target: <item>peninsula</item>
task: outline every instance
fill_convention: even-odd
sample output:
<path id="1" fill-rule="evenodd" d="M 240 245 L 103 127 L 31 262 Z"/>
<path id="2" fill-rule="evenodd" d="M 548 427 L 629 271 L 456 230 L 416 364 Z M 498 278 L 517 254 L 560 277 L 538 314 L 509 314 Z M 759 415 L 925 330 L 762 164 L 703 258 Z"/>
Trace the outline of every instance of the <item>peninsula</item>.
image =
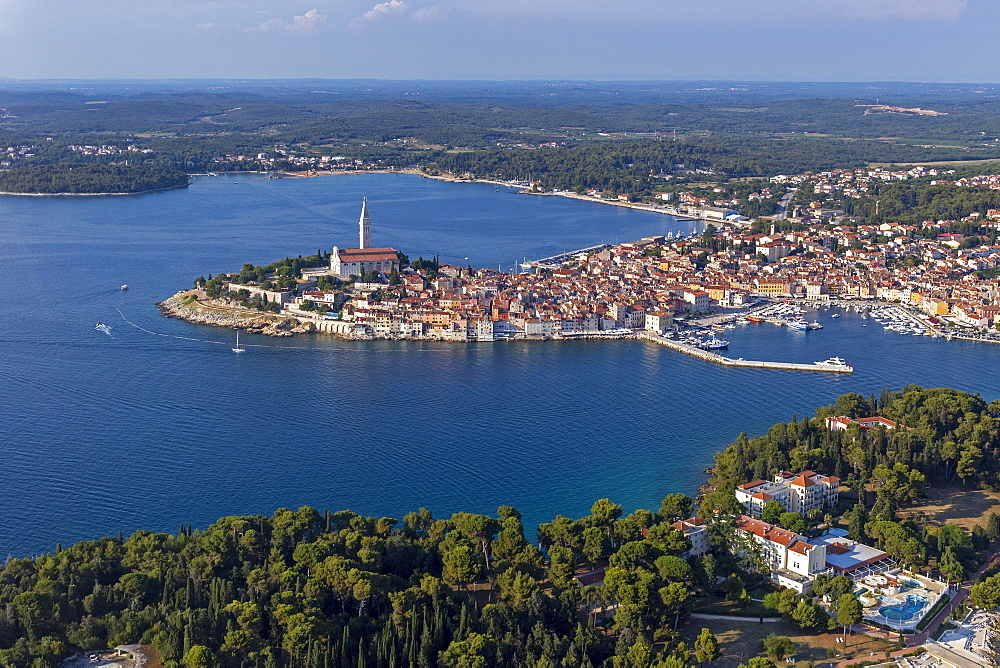
<path id="1" fill-rule="evenodd" d="M 65 165 L 29 165 L 0 171 L 0 195 L 31 196 L 76 196 L 135 195 L 187 187 L 189 180 L 187 174 L 180 170 L 151 166 L 85 164 Z"/>
<path id="2" fill-rule="evenodd" d="M 247 264 L 238 272 L 197 278 L 194 289 L 182 291 L 159 305 L 165 314 L 191 321 L 279 334 L 321 332 L 352 339 L 418 339 L 452 341 L 479 341 L 633 337 L 640 332 L 668 336 L 693 324 L 716 322 L 721 316 L 745 317 L 769 303 L 783 300 L 809 305 L 852 304 L 860 308 L 895 306 L 901 311 L 892 317 L 912 323 L 909 332 L 998 342 L 994 327 L 1000 312 L 994 277 L 1000 262 L 1000 246 L 994 245 L 1000 222 L 997 208 L 955 219 L 872 225 L 852 223 L 841 212 L 825 211 L 820 204 L 796 207 L 795 215 L 747 218 L 730 206 L 682 192 L 683 211 L 707 221 L 702 233 L 683 237 L 652 236 L 612 246 L 599 246 L 526 263 L 518 273 L 441 264 L 436 258 L 411 261 L 401 250 L 370 247 L 371 219 L 366 201 L 361 208 L 358 248 L 332 250 L 259 267 Z M 871 182 L 943 176 L 920 167 L 907 170 L 841 170 L 814 177 L 809 187 L 858 191 Z M 774 192 L 795 177 L 781 177 L 769 188 L 748 194 L 748 198 L 778 199 Z M 983 177 L 968 186 L 978 192 L 997 177 Z M 775 324 L 800 324 L 787 317 Z M 787 210 L 790 195 L 780 199 Z"/>

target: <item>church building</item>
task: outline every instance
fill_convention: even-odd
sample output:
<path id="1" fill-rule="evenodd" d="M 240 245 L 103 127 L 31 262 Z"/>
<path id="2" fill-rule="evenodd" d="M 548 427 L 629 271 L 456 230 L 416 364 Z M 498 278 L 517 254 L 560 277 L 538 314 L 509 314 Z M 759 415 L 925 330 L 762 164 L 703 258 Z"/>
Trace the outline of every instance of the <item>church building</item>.
<path id="1" fill-rule="evenodd" d="M 372 248 L 370 242 L 371 222 L 367 207 L 367 197 L 363 202 L 359 223 L 359 248 L 340 249 L 334 245 L 331 259 L 330 270 L 332 274 L 340 277 L 361 276 L 365 271 L 390 272 L 395 268 L 398 272 L 399 266 L 399 260 L 398 251 L 392 248 Z"/>

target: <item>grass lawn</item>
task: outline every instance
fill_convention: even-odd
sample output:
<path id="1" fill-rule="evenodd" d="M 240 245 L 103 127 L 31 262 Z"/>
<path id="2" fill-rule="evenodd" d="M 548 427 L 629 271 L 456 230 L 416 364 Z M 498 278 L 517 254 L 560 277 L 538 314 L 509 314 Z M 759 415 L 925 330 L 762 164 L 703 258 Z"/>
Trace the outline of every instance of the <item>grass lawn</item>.
<path id="1" fill-rule="evenodd" d="M 977 490 L 963 490 L 960 485 L 932 488 L 928 490 L 928 498 L 917 504 L 901 510 L 900 514 L 904 516 L 922 512 L 938 524 L 946 522 L 956 524 L 970 531 L 974 525 L 981 524 L 985 527 L 988 516 L 991 512 L 1000 513 L 1000 493 Z"/>
<path id="2" fill-rule="evenodd" d="M 758 601 L 752 600 L 744 604 L 727 601 L 720 597 L 713 597 L 711 603 L 704 597 L 696 597 L 693 610 L 700 613 L 723 615 L 732 615 L 759 618 L 762 604 Z M 764 617 L 777 617 L 778 613 L 769 609 L 764 609 Z"/>
<path id="3" fill-rule="evenodd" d="M 762 654 L 762 640 L 771 633 L 788 637 L 797 645 L 796 666 L 805 666 L 807 661 L 822 662 L 830 661 L 827 650 L 832 648 L 840 650 L 842 643 L 835 642 L 840 634 L 834 632 L 816 633 L 806 633 L 789 624 L 782 622 L 761 624 L 753 620 L 742 621 L 691 619 L 687 625 L 684 638 L 692 648 L 694 640 L 702 628 L 709 628 L 719 641 L 722 656 L 710 665 L 728 668 L 746 662 L 749 658 Z M 884 656 L 883 652 L 891 643 L 856 633 L 848 637 L 847 648 L 849 657 L 856 657 L 860 660 L 870 658 L 871 652 Z M 791 665 L 777 660 L 779 666 Z"/>

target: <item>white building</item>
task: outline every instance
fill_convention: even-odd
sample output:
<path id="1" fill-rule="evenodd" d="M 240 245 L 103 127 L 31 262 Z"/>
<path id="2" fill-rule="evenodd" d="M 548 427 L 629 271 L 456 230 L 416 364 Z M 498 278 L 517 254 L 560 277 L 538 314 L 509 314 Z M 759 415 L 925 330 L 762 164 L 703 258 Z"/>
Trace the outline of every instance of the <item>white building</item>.
<path id="1" fill-rule="evenodd" d="M 645 330 L 661 333 L 666 329 L 672 325 L 672 313 L 667 311 L 654 311 L 652 312 L 647 312 L 645 316 Z"/>
<path id="2" fill-rule="evenodd" d="M 825 424 L 828 429 L 832 431 L 839 431 L 848 429 L 851 425 L 855 424 L 859 425 L 861 429 L 866 430 L 875 427 L 879 427 L 889 430 L 902 429 L 912 430 L 884 417 L 858 418 L 852 418 L 845 416 L 838 416 L 836 417 L 826 417 Z"/>
<path id="3" fill-rule="evenodd" d="M 711 299 L 707 292 L 700 290 L 685 290 L 683 293 L 683 300 L 692 306 L 689 309 L 695 312 L 708 310 L 711 306 Z"/>
<path id="4" fill-rule="evenodd" d="M 814 545 L 808 542 L 806 538 L 793 532 L 744 515 L 736 517 L 735 527 L 757 543 L 763 560 L 771 570 L 771 578 L 783 586 L 793 589 L 801 593 L 808 593 L 811 589 L 814 576 L 826 570 L 826 545 Z"/>
<path id="5" fill-rule="evenodd" d="M 804 514 L 814 509 L 824 510 L 836 507 L 839 501 L 839 478 L 806 471 L 797 474 L 786 471 L 782 471 L 775 475 L 773 481 L 755 480 L 738 486 L 735 491 L 736 498 L 751 516 L 759 517 L 765 505 L 771 501 L 777 501 L 786 511 Z"/>
<path id="6" fill-rule="evenodd" d="M 680 555 L 683 559 L 692 556 L 700 556 L 706 554 L 709 550 L 709 544 L 706 526 L 703 518 L 696 516 L 687 519 L 678 521 L 672 524 L 673 528 L 682 532 L 684 536 L 690 540 L 692 544 L 691 549 Z"/>

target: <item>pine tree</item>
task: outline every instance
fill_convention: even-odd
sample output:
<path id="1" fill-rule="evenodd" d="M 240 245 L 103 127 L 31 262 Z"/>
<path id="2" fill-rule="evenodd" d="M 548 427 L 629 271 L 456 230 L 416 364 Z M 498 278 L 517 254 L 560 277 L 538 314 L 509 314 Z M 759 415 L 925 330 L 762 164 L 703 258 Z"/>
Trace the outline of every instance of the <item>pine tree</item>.
<path id="1" fill-rule="evenodd" d="M 1000 516 L 995 512 L 991 512 L 988 519 L 986 531 L 990 541 L 995 542 L 1000 539 Z"/>
<path id="2" fill-rule="evenodd" d="M 713 633 L 707 628 L 703 628 L 695 641 L 695 658 L 700 663 L 705 663 L 713 661 L 718 658 L 721 654 L 718 642 Z"/>

